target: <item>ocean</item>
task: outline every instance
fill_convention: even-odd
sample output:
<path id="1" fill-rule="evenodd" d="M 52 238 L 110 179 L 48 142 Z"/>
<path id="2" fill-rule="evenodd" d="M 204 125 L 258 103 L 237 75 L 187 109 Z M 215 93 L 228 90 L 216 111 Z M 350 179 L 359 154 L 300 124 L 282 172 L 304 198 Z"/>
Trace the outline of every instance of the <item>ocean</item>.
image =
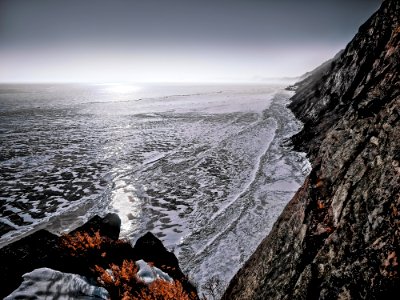
<path id="1" fill-rule="evenodd" d="M 167 248 L 176 254 L 183 270 L 201 291 L 209 281 L 219 281 L 223 288 L 267 234 L 282 210 L 303 182 L 310 169 L 309 163 L 304 154 L 295 152 L 289 147 L 288 138 L 300 130 L 301 125 L 286 107 L 292 92 L 284 90 L 285 85 L 217 84 L 212 85 L 196 84 L 118 84 L 0 84 L 0 247 L 5 245 L 37 229 L 45 228 L 57 233 L 65 232 L 82 224 L 93 215 L 116 211 L 122 220 L 121 237 L 133 242 L 149 230 L 162 240 Z"/>

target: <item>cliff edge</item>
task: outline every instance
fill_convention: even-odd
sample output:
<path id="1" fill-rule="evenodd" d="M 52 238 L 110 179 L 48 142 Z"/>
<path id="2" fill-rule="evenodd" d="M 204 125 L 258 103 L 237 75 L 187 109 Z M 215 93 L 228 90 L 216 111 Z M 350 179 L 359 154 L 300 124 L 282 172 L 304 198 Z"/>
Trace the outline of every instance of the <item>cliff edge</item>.
<path id="1" fill-rule="evenodd" d="M 400 107 L 399 49 L 400 39 L 400 2 L 396 0 L 385 0 L 375 14 L 365 23 L 343 52 L 321 70 L 298 84 L 297 91 L 289 107 L 304 124 L 303 130 L 293 138 L 294 148 L 307 152 L 314 167 L 302 186 L 280 216 L 269 235 L 232 280 L 222 299 L 391 299 L 398 298 L 400 290 Z"/>

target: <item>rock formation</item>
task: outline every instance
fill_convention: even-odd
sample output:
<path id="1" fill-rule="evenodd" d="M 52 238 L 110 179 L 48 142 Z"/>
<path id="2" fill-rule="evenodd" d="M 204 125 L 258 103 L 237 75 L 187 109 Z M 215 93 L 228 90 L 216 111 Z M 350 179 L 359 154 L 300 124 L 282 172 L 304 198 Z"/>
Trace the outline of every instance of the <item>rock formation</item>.
<path id="1" fill-rule="evenodd" d="M 134 247 L 127 242 L 118 240 L 121 222 L 117 214 L 109 214 L 102 218 L 96 216 L 83 225 L 67 235 L 59 237 L 45 230 L 38 231 L 22 239 L 0 249 L 0 298 L 7 296 L 21 284 L 23 273 L 26 278 L 37 278 L 37 274 L 44 274 L 53 280 L 56 274 L 59 279 L 55 284 L 59 285 L 59 281 L 76 274 L 101 283 L 104 279 L 115 280 L 105 272 L 120 272 L 123 280 L 134 283 L 133 292 L 148 292 L 145 283 L 140 280 L 128 278 L 126 272 L 131 272 L 133 276 L 138 271 L 133 262 L 142 260 L 150 263 L 160 271 L 171 276 L 174 281 L 178 281 L 180 290 L 184 296 L 178 299 L 198 299 L 196 290 L 180 269 L 177 258 L 163 246 L 162 242 L 149 232 L 138 239 Z M 114 290 L 109 290 L 112 299 L 119 299 L 123 297 L 115 297 L 115 289 L 110 282 L 103 282 L 105 287 L 111 286 Z M 73 281 L 82 281 L 79 276 L 74 276 Z M 25 285 L 32 284 L 32 280 L 26 280 Z M 58 275 L 57 271 L 64 272 Z M 89 289 L 82 283 L 85 289 Z M 128 270 L 130 266 L 133 270 Z"/>
<path id="2" fill-rule="evenodd" d="M 293 138 L 294 148 L 307 152 L 313 167 L 312 172 L 278 219 L 269 235 L 231 281 L 222 299 L 394 299 L 398 299 L 400 290 L 400 119 L 400 2 L 396 0 L 385 0 L 378 11 L 361 27 L 355 37 L 338 57 L 310 77 L 299 83 L 290 107 L 299 119 L 304 122 L 304 129 Z"/>

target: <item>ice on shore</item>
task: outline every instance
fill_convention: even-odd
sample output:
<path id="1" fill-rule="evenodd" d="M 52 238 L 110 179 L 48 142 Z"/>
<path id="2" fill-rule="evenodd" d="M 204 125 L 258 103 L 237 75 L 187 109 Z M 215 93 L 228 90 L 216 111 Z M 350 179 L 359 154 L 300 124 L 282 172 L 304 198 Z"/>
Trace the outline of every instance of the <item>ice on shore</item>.
<path id="1" fill-rule="evenodd" d="M 147 284 L 149 284 L 153 282 L 158 279 L 161 279 L 170 282 L 174 281 L 173 280 L 168 274 L 162 271 L 158 268 L 153 266 L 148 265 L 144 260 L 140 260 L 135 262 L 139 270 L 138 270 L 137 274 L 138 278 Z"/>
<path id="2" fill-rule="evenodd" d="M 110 298 L 108 292 L 103 288 L 89 284 L 85 277 L 69 273 L 64 273 L 47 268 L 40 268 L 23 275 L 23 282 L 15 291 L 5 298 L 5 300 L 22 299 L 56 299 L 60 300 L 87 299 L 102 299 L 106 300 Z"/>

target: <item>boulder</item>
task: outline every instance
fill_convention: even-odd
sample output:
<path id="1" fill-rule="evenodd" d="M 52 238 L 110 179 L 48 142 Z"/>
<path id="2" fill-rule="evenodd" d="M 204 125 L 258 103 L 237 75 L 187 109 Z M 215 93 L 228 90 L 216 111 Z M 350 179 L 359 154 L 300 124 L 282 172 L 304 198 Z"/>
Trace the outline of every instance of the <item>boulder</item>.
<path id="1" fill-rule="evenodd" d="M 47 281 L 52 294 L 63 281 L 67 286 L 79 281 L 75 289 L 71 287 L 66 287 L 65 294 L 62 299 L 69 299 L 67 294 L 89 289 L 101 294 L 101 290 L 86 285 L 86 278 L 96 281 L 96 265 L 104 270 L 110 268 L 111 265 L 122 266 L 123 262 L 136 261 L 145 261 L 151 263 L 150 269 L 161 278 L 167 278 L 179 281 L 186 292 L 191 295 L 191 299 L 198 299 L 196 290 L 179 268 L 179 264 L 175 255 L 167 250 L 159 239 L 149 232 L 138 239 L 134 248 L 126 241 L 118 240 L 121 222 L 117 214 L 108 214 L 103 218 L 96 216 L 80 227 L 74 230 L 65 236 L 57 236 L 45 230 L 41 230 L 34 233 L 0 249 L 0 295 L 1 299 L 16 290 L 12 295 L 22 295 L 28 293 L 30 287 L 39 293 Z"/>

